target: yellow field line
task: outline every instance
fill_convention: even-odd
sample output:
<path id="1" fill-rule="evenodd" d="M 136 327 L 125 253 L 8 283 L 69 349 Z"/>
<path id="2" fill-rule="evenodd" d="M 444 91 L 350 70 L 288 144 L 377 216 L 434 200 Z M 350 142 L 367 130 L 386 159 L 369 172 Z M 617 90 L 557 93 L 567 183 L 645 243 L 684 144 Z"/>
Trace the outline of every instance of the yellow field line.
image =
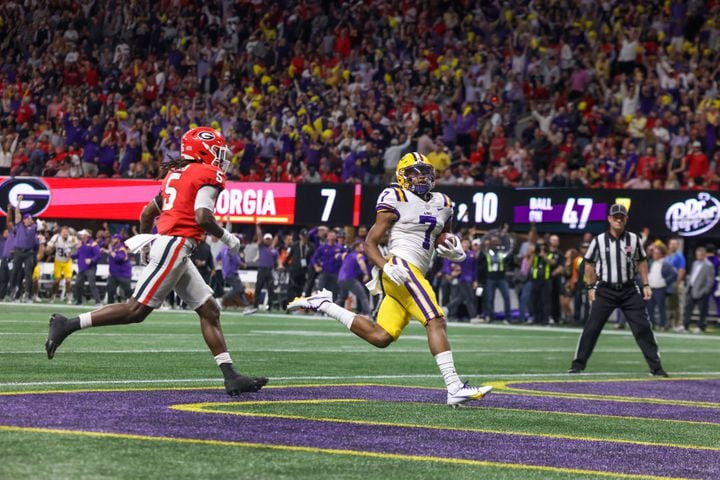
<path id="1" fill-rule="evenodd" d="M 462 459 L 372 452 L 368 451 L 332 449 L 286 445 L 278 445 L 244 442 L 211 440 L 128 434 L 97 432 L 78 430 L 54 429 L 23 427 L 0 426 L 0 431 L 70 435 L 100 438 L 108 438 L 190 444 L 266 449 L 297 452 L 340 455 L 420 462 L 425 462 L 504 468 L 523 470 L 532 470 L 548 472 L 630 479 L 667 480 L 687 480 L 680 477 L 669 477 L 649 475 L 619 473 L 590 470 L 520 464 Z"/>
<path id="2" fill-rule="evenodd" d="M 602 401 L 607 400 L 626 403 L 641 403 L 646 404 L 650 403 L 655 404 L 677 406 L 686 406 L 715 409 L 720 408 L 720 403 L 716 402 L 703 402 L 684 400 L 661 399 L 649 397 L 627 397 L 610 395 L 590 394 L 566 392 L 547 391 L 513 387 L 514 384 L 527 383 L 584 383 L 589 382 L 596 383 L 640 381 L 653 381 L 649 379 L 622 379 L 618 380 L 596 380 L 592 381 L 588 380 L 554 381 L 550 380 L 538 381 L 520 381 L 492 382 L 488 383 L 493 386 L 495 390 L 502 390 L 507 394 L 518 394 L 534 396 L 547 396 L 559 398 L 575 398 L 587 400 L 595 400 Z M 675 379 L 660 380 L 663 382 L 667 382 L 683 380 L 700 380 L 709 378 L 677 378 Z"/>
<path id="3" fill-rule="evenodd" d="M 620 439 L 613 439 L 601 437 L 578 436 L 489 429 L 420 424 L 366 420 L 343 419 L 322 417 L 312 417 L 300 415 L 251 412 L 234 411 L 216 408 L 220 406 L 267 405 L 291 403 L 321 404 L 327 402 L 323 400 L 311 399 L 313 400 L 270 401 L 230 402 L 205 402 L 170 405 L 170 409 L 181 411 L 208 414 L 218 414 L 251 417 L 277 418 L 334 423 L 343 423 L 357 425 L 364 425 L 441 430 L 495 434 L 517 436 L 581 441 L 605 442 L 610 443 L 695 450 L 720 451 L 720 447 L 712 447 L 697 445 L 688 445 Z M 334 399 L 326 403 L 355 402 L 363 402 L 365 399 Z"/>

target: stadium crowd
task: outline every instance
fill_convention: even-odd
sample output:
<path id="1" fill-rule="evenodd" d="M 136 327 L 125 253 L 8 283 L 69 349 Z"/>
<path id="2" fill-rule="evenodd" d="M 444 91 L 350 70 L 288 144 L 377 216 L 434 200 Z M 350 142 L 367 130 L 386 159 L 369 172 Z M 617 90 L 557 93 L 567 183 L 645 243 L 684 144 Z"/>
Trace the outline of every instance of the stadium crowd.
<path id="1" fill-rule="evenodd" d="M 438 172 L 439 183 L 469 185 L 719 189 L 720 183 L 718 64 L 720 29 L 718 1 L 654 1 L 641 3 L 551 0 L 523 1 L 324 1 L 234 2 L 57 0 L 48 2 L 10 1 L 0 4 L 2 58 L 0 62 L 0 175 L 155 178 L 160 163 L 178 155 L 180 134 L 193 125 L 211 125 L 224 132 L 233 150 L 232 180 L 263 181 L 384 183 L 402 153 L 413 149 L 428 155 Z"/>

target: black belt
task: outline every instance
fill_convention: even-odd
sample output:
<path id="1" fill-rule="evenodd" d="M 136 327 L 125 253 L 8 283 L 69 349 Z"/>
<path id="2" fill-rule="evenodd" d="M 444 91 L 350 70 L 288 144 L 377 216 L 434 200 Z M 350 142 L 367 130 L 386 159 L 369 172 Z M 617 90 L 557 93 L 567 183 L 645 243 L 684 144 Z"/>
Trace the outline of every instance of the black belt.
<path id="1" fill-rule="evenodd" d="M 615 290 L 622 290 L 626 288 L 632 287 L 636 287 L 636 286 L 635 282 L 631 280 L 623 283 L 621 283 L 599 282 L 598 286 L 603 287 L 609 288 Z"/>

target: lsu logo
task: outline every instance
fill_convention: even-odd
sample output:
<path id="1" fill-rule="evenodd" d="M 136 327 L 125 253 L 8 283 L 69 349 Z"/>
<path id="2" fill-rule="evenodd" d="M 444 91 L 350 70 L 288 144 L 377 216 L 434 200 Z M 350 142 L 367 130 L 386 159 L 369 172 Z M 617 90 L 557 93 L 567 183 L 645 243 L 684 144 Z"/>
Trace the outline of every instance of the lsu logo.
<path id="1" fill-rule="evenodd" d="M 0 186 L 0 210 L 7 215 L 8 213 L 6 210 L 9 204 L 12 208 L 19 207 L 23 214 L 28 213 L 34 217 L 40 214 L 46 210 L 50 203 L 51 195 L 50 189 L 42 180 L 35 178 L 7 178 Z M 23 195 L 23 200 L 18 202 L 18 195 Z"/>
<path id="2" fill-rule="evenodd" d="M 673 203 L 667 210 L 665 216 L 666 225 L 672 231 L 677 233 L 682 236 L 696 236 L 711 230 L 720 220 L 720 201 L 705 191 L 697 194 L 697 198 L 689 198 L 685 201 Z"/>

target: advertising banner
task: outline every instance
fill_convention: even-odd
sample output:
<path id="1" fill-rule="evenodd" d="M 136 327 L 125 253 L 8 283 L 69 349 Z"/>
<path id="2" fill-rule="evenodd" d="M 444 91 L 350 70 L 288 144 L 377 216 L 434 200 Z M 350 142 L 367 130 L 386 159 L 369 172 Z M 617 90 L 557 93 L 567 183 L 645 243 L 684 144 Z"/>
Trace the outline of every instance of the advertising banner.
<path id="1" fill-rule="evenodd" d="M 0 177 L 0 209 L 5 215 L 8 205 L 18 206 L 18 196 L 22 194 L 21 211 L 40 218 L 63 219 L 90 219 L 137 221 L 143 208 L 160 190 L 162 182 L 153 180 L 115 179 L 68 179 L 60 178 Z M 227 182 L 226 188 L 218 197 L 215 214 L 219 221 L 235 223 L 255 223 L 256 219 L 264 223 L 293 224 L 295 220 L 296 184 Z"/>

